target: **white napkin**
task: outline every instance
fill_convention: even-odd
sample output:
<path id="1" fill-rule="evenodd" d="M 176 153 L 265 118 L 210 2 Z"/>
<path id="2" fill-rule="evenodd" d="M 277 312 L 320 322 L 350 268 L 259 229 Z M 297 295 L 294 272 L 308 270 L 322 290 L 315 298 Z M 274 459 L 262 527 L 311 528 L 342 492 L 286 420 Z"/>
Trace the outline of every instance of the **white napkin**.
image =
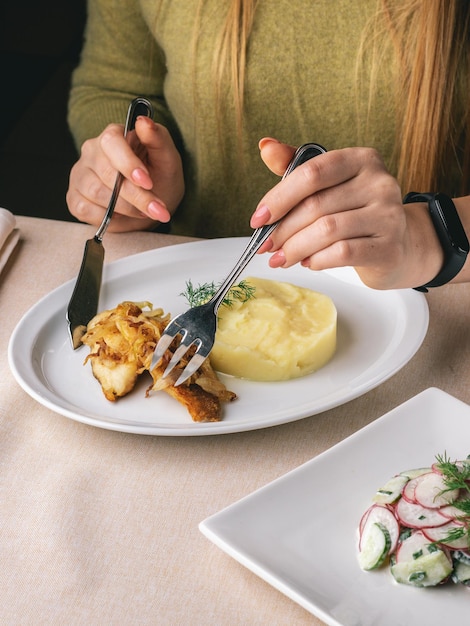
<path id="1" fill-rule="evenodd" d="M 9 211 L 3 208 L 0 208 L 0 272 L 2 271 L 11 253 L 15 247 L 19 239 L 20 232 L 16 227 L 16 220 L 13 214 Z"/>

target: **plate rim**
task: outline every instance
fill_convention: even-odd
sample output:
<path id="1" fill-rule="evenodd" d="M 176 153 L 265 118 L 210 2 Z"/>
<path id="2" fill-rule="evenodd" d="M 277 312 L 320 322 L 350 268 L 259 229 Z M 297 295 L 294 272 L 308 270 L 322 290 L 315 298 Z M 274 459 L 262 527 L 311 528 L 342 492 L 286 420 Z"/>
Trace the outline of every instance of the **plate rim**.
<path id="1" fill-rule="evenodd" d="M 27 380 L 21 370 L 21 357 L 14 354 L 19 335 L 30 316 L 48 301 L 53 301 L 59 294 L 67 296 L 72 289 L 76 279 L 70 279 L 46 294 L 24 313 L 11 335 L 8 347 L 8 359 L 11 371 L 19 384 L 36 401 L 62 416 L 97 427 L 128 433 L 169 436 L 200 436 L 241 432 L 284 424 L 318 414 L 356 398 L 377 386 L 395 374 L 412 358 L 422 345 L 427 332 L 429 321 L 429 310 L 425 296 L 409 290 L 395 290 L 391 292 L 402 298 L 404 308 L 409 308 L 408 297 L 413 297 L 413 303 L 419 303 L 419 314 L 421 318 L 421 326 L 415 344 L 394 367 L 380 373 L 366 383 L 362 383 L 344 397 L 337 398 L 337 390 L 331 392 L 323 398 L 320 406 L 314 409 L 303 405 L 295 415 L 283 418 L 267 423 L 259 423 L 255 421 L 251 424 L 244 423 L 241 428 L 234 422 L 218 422 L 214 424 L 189 424 L 152 425 L 133 423 L 111 422 L 105 416 L 101 419 L 85 411 L 68 409 L 48 400 Z M 147 258 L 158 258 L 171 250 L 173 255 L 185 254 L 190 257 L 194 256 L 193 251 L 209 245 L 229 245 L 229 241 L 241 245 L 248 241 L 248 237 L 234 237 L 222 239 L 199 240 L 166 246 L 137 253 L 105 264 L 103 275 L 103 287 L 136 271 L 132 269 L 133 262 L 145 264 Z M 351 268 L 339 268 L 340 277 L 349 271 L 349 284 L 355 284 Z M 337 279 L 339 270 L 325 270 L 325 274 Z M 360 287 L 368 289 L 358 280 Z M 278 275 L 273 280 L 283 280 Z M 68 299 L 64 300 L 64 311 Z M 55 308 L 52 315 L 58 314 Z"/>

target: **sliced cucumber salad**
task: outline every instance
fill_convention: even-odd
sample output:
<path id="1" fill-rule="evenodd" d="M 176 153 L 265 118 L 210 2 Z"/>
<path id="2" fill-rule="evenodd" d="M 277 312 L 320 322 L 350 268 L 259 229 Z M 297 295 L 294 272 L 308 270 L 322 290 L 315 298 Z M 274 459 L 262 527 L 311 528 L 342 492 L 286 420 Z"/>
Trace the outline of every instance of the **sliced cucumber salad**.
<path id="1" fill-rule="evenodd" d="M 373 570 L 388 564 L 396 582 L 419 587 L 435 586 L 450 581 L 470 587 L 470 455 L 463 461 L 452 461 L 446 456 L 437 456 L 431 467 L 403 471 L 392 478 L 375 493 L 372 504 L 364 513 L 359 523 L 358 560 L 362 570 Z"/>

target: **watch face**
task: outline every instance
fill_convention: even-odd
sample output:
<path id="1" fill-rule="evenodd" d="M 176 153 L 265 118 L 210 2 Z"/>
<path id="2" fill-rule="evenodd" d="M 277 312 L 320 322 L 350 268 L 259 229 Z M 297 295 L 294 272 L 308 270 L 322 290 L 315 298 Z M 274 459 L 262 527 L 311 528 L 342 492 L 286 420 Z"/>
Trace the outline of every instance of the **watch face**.
<path id="1" fill-rule="evenodd" d="M 456 251 L 466 255 L 469 251 L 469 243 L 465 232 L 463 228 L 454 204 L 450 198 L 442 194 L 437 194 L 435 197 L 435 208 L 439 214 L 441 222 L 445 228 L 447 237 L 451 245 Z"/>

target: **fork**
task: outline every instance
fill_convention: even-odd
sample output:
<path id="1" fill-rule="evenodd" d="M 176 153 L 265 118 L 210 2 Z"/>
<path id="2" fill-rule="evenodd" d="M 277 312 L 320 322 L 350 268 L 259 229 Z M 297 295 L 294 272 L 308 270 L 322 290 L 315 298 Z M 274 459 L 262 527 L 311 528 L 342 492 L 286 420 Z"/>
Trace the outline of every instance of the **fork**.
<path id="1" fill-rule="evenodd" d="M 162 378 L 167 377 L 192 346 L 197 348 L 173 386 L 178 386 L 184 382 L 198 370 L 211 351 L 214 343 L 217 326 L 217 312 L 225 297 L 236 280 L 264 242 L 279 224 L 280 220 L 271 224 L 255 229 L 245 249 L 234 267 L 208 302 L 190 309 L 172 319 L 166 327 L 160 338 L 155 350 L 150 368 L 151 371 L 159 362 L 177 335 L 181 335 L 181 340 L 163 374 Z M 326 152 L 326 148 L 314 143 L 308 143 L 299 147 L 296 151 L 284 174 L 283 179 L 301 164 L 318 155 Z"/>

